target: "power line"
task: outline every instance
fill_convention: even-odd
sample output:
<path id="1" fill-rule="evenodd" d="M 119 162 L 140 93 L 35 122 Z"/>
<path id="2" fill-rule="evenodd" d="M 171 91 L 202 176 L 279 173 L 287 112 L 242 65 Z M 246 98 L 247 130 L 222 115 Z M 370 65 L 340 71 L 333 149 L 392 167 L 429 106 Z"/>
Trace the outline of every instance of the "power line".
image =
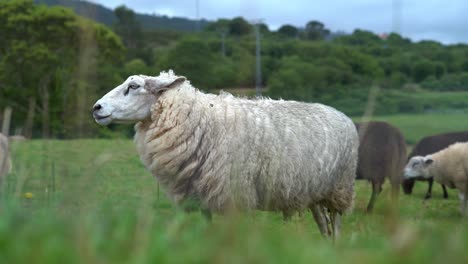
<path id="1" fill-rule="evenodd" d="M 200 12 L 199 7 L 199 0 L 196 0 L 196 30 L 197 32 L 200 31 L 200 21 L 199 10 Z"/>
<path id="2" fill-rule="evenodd" d="M 401 27 L 402 17 L 402 4 L 401 0 L 393 0 L 392 5 L 392 15 L 393 28 L 392 30 L 393 32 L 401 35 L 401 31 L 402 31 Z"/>

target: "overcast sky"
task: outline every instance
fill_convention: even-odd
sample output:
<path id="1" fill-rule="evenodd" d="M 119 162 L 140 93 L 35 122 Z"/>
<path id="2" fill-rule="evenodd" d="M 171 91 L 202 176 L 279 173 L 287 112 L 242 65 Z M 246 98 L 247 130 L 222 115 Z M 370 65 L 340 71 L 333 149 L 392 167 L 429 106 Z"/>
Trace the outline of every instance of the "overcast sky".
<path id="1" fill-rule="evenodd" d="M 284 24 L 290 24 L 303 27 L 309 20 L 320 20 L 325 26 L 333 31 L 340 31 L 351 32 L 357 28 L 369 30 L 378 33 L 384 33 L 391 32 L 395 29 L 403 35 L 413 40 L 432 39 L 448 44 L 461 42 L 468 43 L 468 0 L 198 0 L 199 6 L 199 17 L 210 20 L 215 20 L 219 18 L 232 18 L 240 15 L 249 20 L 261 18 L 273 30 Z M 172 16 L 197 18 L 197 0 L 91 0 L 107 7 L 114 8 L 119 5 L 123 4 L 139 13 L 156 14 Z M 394 15 L 394 6 L 400 6 L 397 10 Z M 401 3 L 393 5 L 393 1 Z"/>

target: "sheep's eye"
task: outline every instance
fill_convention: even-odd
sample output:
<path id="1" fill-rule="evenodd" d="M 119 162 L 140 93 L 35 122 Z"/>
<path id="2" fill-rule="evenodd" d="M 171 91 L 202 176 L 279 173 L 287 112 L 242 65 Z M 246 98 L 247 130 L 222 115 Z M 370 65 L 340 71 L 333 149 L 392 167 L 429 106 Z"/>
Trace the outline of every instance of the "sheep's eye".
<path id="1" fill-rule="evenodd" d="M 420 162 L 414 162 L 412 166 L 413 168 L 417 166 L 416 165 L 420 164 L 418 163 Z"/>
<path id="2" fill-rule="evenodd" d="M 139 85 L 135 84 L 129 84 L 127 88 L 124 93 L 124 96 L 127 96 L 129 94 L 129 90 L 132 89 L 134 90 L 140 87 Z"/>
<path id="3" fill-rule="evenodd" d="M 135 89 L 139 88 L 139 85 L 135 84 L 131 84 L 127 87 L 130 89 Z"/>

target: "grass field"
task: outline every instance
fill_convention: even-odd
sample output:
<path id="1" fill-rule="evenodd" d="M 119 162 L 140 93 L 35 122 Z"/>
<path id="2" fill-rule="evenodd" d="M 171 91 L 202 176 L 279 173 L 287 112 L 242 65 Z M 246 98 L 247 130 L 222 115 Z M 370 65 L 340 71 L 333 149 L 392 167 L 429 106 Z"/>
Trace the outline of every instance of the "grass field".
<path id="1" fill-rule="evenodd" d="M 457 131 L 464 131 L 468 130 L 468 115 L 460 113 L 453 114 L 445 113 L 434 113 L 432 114 L 405 114 L 373 117 L 372 120 L 377 120 L 389 122 L 399 128 L 405 136 L 407 143 L 414 144 L 424 137 L 428 135 Z M 358 122 L 363 120 L 361 117 L 354 117 L 353 120 Z"/>
<path id="2" fill-rule="evenodd" d="M 458 199 L 455 191 L 450 191 L 448 200 L 443 200 L 439 185 L 434 186 L 433 199 L 429 201 L 422 200 L 427 184 L 418 183 L 412 196 L 400 195 L 398 214 L 390 214 L 390 192 L 387 183 L 377 202 L 374 214 L 368 215 L 363 212 L 370 196 L 370 185 L 366 182 L 357 181 L 355 209 L 352 213 L 344 217 L 342 237 L 336 244 L 321 238 L 310 214 L 295 216 L 291 222 L 283 223 L 280 213 L 257 212 L 249 214 L 233 214 L 226 216 L 215 216 L 213 223 L 207 223 L 200 213 L 183 214 L 170 203 L 151 175 L 141 164 L 131 140 L 89 140 L 53 141 L 34 140 L 13 143 L 14 172 L 3 182 L 0 209 L 0 263 L 312 263 L 468 263 L 468 220 L 462 218 L 458 211 Z M 406 133 L 417 130 L 411 138 L 438 130 L 427 117 L 394 116 L 383 119 L 401 124 L 401 129 Z M 438 117 L 440 121 L 462 129 L 462 115 L 448 118 Z M 428 124 L 422 129 L 414 124 L 414 119 L 421 120 L 421 124 Z"/>

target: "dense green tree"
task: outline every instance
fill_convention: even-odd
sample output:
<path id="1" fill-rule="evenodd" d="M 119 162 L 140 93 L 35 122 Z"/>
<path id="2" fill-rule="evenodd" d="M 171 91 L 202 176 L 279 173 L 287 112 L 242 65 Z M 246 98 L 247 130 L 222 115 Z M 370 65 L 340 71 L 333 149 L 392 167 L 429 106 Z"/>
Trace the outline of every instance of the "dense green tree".
<path id="1" fill-rule="evenodd" d="M 217 21 L 209 23 L 204 29 L 206 30 L 204 31 L 215 32 L 228 32 L 230 27 L 230 20 L 226 19 L 218 19 Z"/>
<path id="2" fill-rule="evenodd" d="M 143 60 L 139 59 L 134 59 L 132 60 L 127 62 L 124 66 L 124 71 L 123 76 L 137 75 L 138 74 L 150 75 L 148 66 L 146 64 Z"/>
<path id="3" fill-rule="evenodd" d="M 436 68 L 435 64 L 428 60 L 424 59 L 419 61 L 415 63 L 412 70 L 413 74 L 414 81 L 419 82 L 424 81 L 427 77 L 431 76 L 435 76 L 436 72 Z"/>
<path id="4" fill-rule="evenodd" d="M 442 75 L 444 76 L 437 80 L 434 76 L 430 76 L 421 82 L 421 86 L 425 89 L 437 91 L 468 91 L 468 72 L 463 73 L 449 74 Z"/>
<path id="5" fill-rule="evenodd" d="M 400 89 L 404 84 L 408 82 L 408 79 L 406 75 L 400 72 L 396 71 L 394 73 L 393 71 L 390 77 L 390 84 L 391 88 L 398 89 Z"/>
<path id="6" fill-rule="evenodd" d="M 88 95 L 92 94 L 82 90 L 78 97 L 71 96 L 75 88 L 83 87 L 82 82 L 74 81 L 78 77 L 91 76 L 84 73 L 104 60 L 112 58 L 115 62 L 118 58 L 117 54 L 123 50 L 120 41 L 113 33 L 99 25 L 82 19 L 73 14 L 71 10 L 59 7 L 50 8 L 34 5 L 32 1 L 18 1 L 0 2 L 0 32 L 2 36 L 0 44 L 0 81 L 3 85 L 0 90 L 0 97 L 5 104 L 13 105 L 16 114 L 14 118 L 21 119 L 28 137 L 36 123 L 35 113 L 39 110 L 42 129 L 42 136 L 49 137 L 63 127 L 64 120 L 70 120 L 65 114 L 65 108 L 71 100 L 79 101 L 83 111 L 77 111 L 78 115 L 71 115 L 78 118 L 85 113 L 83 108 L 89 109 Z M 112 51 L 103 49 L 104 46 L 114 50 Z"/>
<path id="7" fill-rule="evenodd" d="M 376 45 L 383 45 L 382 41 L 379 36 L 378 36 L 374 33 L 369 31 L 358 29 L 357 29 L 350 35 L 348 35 L 340 37 L 336 40 L 339 42 L 347 45 L 351 45 L 365 47 Z"/>
<path id="8" fill-rule="evenodd" d="M 390 47 L 396 47 L 401 48 L 407 46 L 411 44 L 411 40 L 407 38 L 403 38 L 401 35 L 392 32 L 392 33 L 389 34 L 386 40 L 386 41 Z"/>
<path id="9" fill-rule="evenodd" d="M 212 73 L 216 66 L 217 59 L 221 58 L 221 55 L 216 56 L 210 49 L 206 42 L 196 38 L 187 38 L 180 41 L 174 48 L 170 50 L 166 57 L 161 64 L 162 69 L 172 69 L 177 73 L 186 76 L 197 88 L 204 89 L 214 88 L 213 85 L 215 77 Z"/>
<path id="10" fill-rule="evenodd" d="M 435 62 L 434 65 L 434 71 L 435 77 L 439 79 L 446 73 L 446 69 L 445 65 L 441 62 Z"/>
<path id="11" fill-rule="evenodd" d="M 267 24 L 263 23 L 259 23 L 258 25 L 259 29 L 259 32 L 263 35 L 270 33 L 270 30 Z"/>
<path id="12" fill-rule="evenodd" d="M 352 73 L 350 67 L 336 59 L 330 58 L 325 58 L 318 60 L 313 63 L 308 62 L 297 56 L 282 58 L 279 69 L 268 79 L 269 95 L 275 98 L 280 98 L 310 101 L 316 101 L 326 94 L 339 87 L 352 81 Z"/>
<path id="13" fill-rule="evenodd" d="M 142 33 L 140 24 L 136 20 L 134 11 L 130 9 L 123 5 L 116 7 L 114 11 L 117 18 L 117 21 L 114 26 L 115 32 L 121 36 L 126 47 L 130 49 L 135 49 L 141 46 Z"/>
<path id="14" fill-rule="evenodd" d="M 253 28 L 251 24 L 247 22 L 244 18 L 240 17 L 236 17 L 229 22 L 229 34 L 235 36 L 241 36 L 246 35 L 252 32 Z"/>
<path id="15" fill-rule="evenodd" d="M 74 61 L 69 59 L 78 48 L 78 37 L 75 33 L 79 30 L 76 18 L 71 11 L 61 8 L 48 8 L 41 6 L 37 7 L 30 1 L 10 1 L 0 3 L 0 16 L 6 20 L 2 25 L 3 50 L 0 65 L 3 70 L 0 79 L 5 80 L 13 78 L 19 81 L 19 87 L 12 86 L 11 89 L 15 89 L 16 94 L 14 102 L 27 106 L 26 102 L 40 107 L 42 120 L 42 133 L 43 137 L 49 137 L 51 120 L 50 114 L 51 98 L 51 87 L 61 70 L 72 67 Z M 23 34 L 19 34 L 15 32 L 19 25 Z"/>
<path id="16" fill-rule="evenodd" d="M 278 33 L 283 37 L 291 38 L 295 38 L 298 37 L 299 30 L 295 27 L 291 25 L 283 25 L 278 29 Z"/>
<path id="17" fill-rule="evenodd" d="M 131 58 L 137 57 L 144 60 L 149 63 L 150 51 L 144 47 L 144 36 L 141 25 L 137 20 L 134 11 L 130 9 L 123 5 L 117 7 L 114 11 L 115 15 L 118 18 L 113 27 L 115 31 L 121 38 L 124 44 L 127 49 L 127 57 Z"/>
<path id="18" fill-rule="evenodd" d="M 308 22 L 305 27 L 304 34 L 305 38 L 309 40 L 320 40 L 324 39 L 330 34 L 330 30 L 326 28 L 325 28 L 324 24 L 318 21 L 313 20 L 313 21 Z"/>
<path id="19" fill-rule="evenodd" d="M 351 67 L 353 74 L 367 80 L 375 80 L 381 78 L 384 74 L 383 70 L 379 66 L 377 60 L 373 57 L 348 47 L 338 47 L 333 47 L 331 55 L 335 57 L 343 61 L 343 62 Z"/>

